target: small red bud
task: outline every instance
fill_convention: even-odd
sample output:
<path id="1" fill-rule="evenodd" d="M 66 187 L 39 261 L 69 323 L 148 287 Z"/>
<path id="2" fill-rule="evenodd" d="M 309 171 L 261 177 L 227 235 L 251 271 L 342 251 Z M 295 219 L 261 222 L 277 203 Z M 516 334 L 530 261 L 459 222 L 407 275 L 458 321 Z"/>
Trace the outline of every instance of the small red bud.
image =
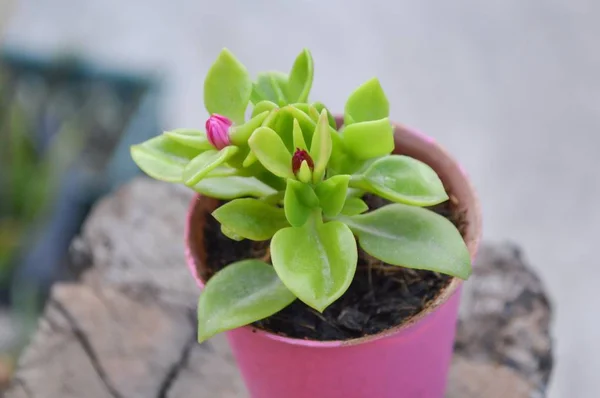
<path id="1" fill-rule="evenodd" d="M 306 150 L 304 150 L 297 148 L 292 158 L 292 170 L 295 175 L 299 170 L 303 161 L 306 161 L 311 171 L 315 170 L 314 169 L 314 163 L 312 159 Z"/>

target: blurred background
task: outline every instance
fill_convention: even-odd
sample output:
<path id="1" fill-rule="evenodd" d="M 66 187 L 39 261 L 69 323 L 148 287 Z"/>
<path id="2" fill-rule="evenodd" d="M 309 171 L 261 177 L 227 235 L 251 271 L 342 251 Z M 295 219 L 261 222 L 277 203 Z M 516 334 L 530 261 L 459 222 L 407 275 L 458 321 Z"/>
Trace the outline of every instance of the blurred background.
<path id="1" fill-rule="evenodd" d="M 49 286 L 58 279 L 68 279 L 68 246 L 95 200 L 138 173 L 128 155 L 128 146 L 172 127 L 201 127 L 206 116 L 202 101 L 203 76 L 222 47 L 229 47 L 253 74 L 264 69 L 287 70 L 302 47 L 311 49 L 317 67 L 311 98 L 325 102 L 333 111 L 342 111 L 345 99 L 354 88 L 373 75 L 379 77 L 390 99 L 392 118 L 435 137 L 463 163 L 479 193 L 484 213 L 484 236 L 487 241 L 511 241 L 521 246 L 526 256 L 545 284 L 554 304 L 555 363 L 549 397 L 598 397 L 600 393 L 600 327 L 598 287 L 600 280 L 600 255 L 595 251 L 600 232 L 600 133 L 600 2 L 596 0 L 383 1 L 247 0 L 196 1 L 176 0 L 0 0 L 0 347 L 4 373 L 8 372 L 27 338 Z"/>

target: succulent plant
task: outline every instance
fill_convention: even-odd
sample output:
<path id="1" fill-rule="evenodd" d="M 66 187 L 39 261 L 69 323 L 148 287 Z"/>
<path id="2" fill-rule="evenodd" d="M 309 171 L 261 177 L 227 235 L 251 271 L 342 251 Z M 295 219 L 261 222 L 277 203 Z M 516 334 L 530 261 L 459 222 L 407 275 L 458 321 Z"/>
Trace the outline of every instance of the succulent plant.
<path id="1" fill-rule="evenodd" d="M 257 259 L 248 259 L 228 265 L 209 279 L 200 297 L 198 306 L 199 340 L 204 340 L 217 333 L 248 324 L 276 313 L 298 299 L 321 313 L 348 289 L 356 270 L 359 246 L 368 254 L 391 265 L 435 271 L 465 279 L 471 274 L 470 256 L 461 235 L 450 221 L 426 208 L 449 200 L 443 185 L 433 168 L 411 157 L 392 154 L 395 146 L 393 126 L 389 119 L 389 103 L 378 79 L 371 79 L 356 89 L 346 101 L 342 125 L 339 129 L 332 114 L 322 103 L 308 101 L 313 79 L 313 62 L 310 52 L 305 50 L 297 57 L 289 74 L 274 72 L 261 73 L 253 83 L 247 69 L 225 48 L 207 74 L 204 87 L 204 103 L 210 115 L 206 123 L 206 131 L 187 129 L 169 131 L 131 148 L 132 158 L 152 178 L 186 185 L 198 193 L 225 201 L 211 214 L 218 220 L 225 235 L 234 240 L 270 241 L 271 264 Z M 366 194 L 376 195 L 392 203 L 371 211 L 363 199 Z M 250 117 L 245 117 L 250 106 Z"/>

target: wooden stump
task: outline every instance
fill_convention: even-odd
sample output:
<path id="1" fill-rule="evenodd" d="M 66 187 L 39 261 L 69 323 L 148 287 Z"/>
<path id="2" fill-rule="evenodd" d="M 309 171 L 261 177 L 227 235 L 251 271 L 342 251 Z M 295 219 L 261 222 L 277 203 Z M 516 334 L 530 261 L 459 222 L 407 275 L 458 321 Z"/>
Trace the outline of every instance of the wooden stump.
<path id="1" fill-rule="evenodd" d="M 56 285 L 34 337 L 21 359 L 16 375 L 6 396 L 10 398 L 185 398 L 229 398 L 248 397 L 224 337 L 219 336 L 201 345 L 196 343 L 195 308 L 198 292 L 185 266 L 182 234 L 186 211 L 193 194 L 188 189 L 141 178 L 131 183 L 99 203 L 86 223 L 80 236 L 73 244 L 72 268 L 80 275 L 80 283 Z M 448 398 L 544 397 L 552 365 L 551 340 L 549 335 L 550 305 L 539 280 L 524 263 L 519 249 L 511 245 L 486 246 L 481 249 L 472 279 L 465 285 L 455 353 L 449 383 Z"/>

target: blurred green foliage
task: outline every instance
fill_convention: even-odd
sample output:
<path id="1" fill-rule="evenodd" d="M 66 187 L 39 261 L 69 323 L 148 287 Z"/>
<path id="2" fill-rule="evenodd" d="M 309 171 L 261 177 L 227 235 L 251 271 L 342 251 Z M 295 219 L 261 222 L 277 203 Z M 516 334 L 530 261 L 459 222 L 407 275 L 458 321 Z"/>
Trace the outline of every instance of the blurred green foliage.
<path id="1" fill-rule="evenodd" d="M 9 317 L 14 332 L 0 331 L 0 377 L 3 365 L 14 363 L 34 330 L 49 287 L 53 282 L 65 277 L 68 260 L 68 245 L 90 206 L 110 185 L 107 169 L 113 167 L 122 173 L 124 163 L 131 164 L 127 149 L 120 158 L 116 152 L 133 119 L 138 117 L 140 104 L 148 93 L 151 83 L 145 79 L 100 71 L 72 57 L 44 59 L 2 51 L 0 55 L 0 317 Z M 155 120 L 156 110 L 150 107 L 141 116 L 141 124 L 134 130 L 140 137 L 157 130 Z M 2 396 L 2 384 L 0 379 L 0 396 Z"/>
<path id="2" fill-rule="evenodd" d="M 60 176 L 80 152 L 83 144 L 83 134 L 76 128 L 75 123 L 65 123 L 50 140 L 47 146 L 41 150 L 35 141 L 35 124 L 28 119 L 25 112 L 11 91 L 7 76 L 0 69 L 0 284 L 6 284 L 16 256 L 24 245 L 27 237 L 35 227 L 42 223 L 55 195 Z"/>

